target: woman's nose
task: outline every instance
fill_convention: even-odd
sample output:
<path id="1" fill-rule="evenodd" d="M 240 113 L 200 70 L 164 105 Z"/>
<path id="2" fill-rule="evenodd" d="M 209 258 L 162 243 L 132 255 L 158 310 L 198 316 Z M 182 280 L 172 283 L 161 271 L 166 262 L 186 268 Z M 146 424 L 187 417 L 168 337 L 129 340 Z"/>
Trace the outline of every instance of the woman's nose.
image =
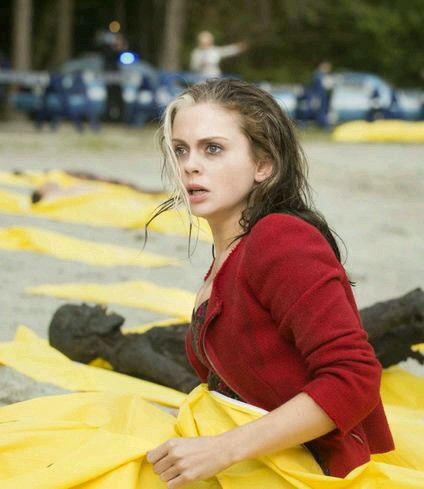
<path id="1" fill-rule="evenodd" d="M 184 171 L 188 173 L 199 172 L 201 171 L 201 163 L 199 157 L 199 155 L 194 152 L 189 152 L 186 156 L 183 161 L 183 163 Z"/>

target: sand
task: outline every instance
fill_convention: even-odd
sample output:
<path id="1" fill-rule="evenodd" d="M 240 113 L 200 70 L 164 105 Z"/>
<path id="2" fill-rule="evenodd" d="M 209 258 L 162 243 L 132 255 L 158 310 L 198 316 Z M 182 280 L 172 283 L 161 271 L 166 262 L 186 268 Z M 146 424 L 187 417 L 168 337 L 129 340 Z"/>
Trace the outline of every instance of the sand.
<path id="1" fill-rule="evenodd" d="M 424 286 L 424 145 L 392 144 L 347 144 L 331 142 L 328 137 L 306 138 L 303 143 L 310 165 L 310 178 L 315 194 L 315 203 L 345 243 L 348 253 L 345 265 L 351 279 L 356 282 L 355 293 L 359 308 L 401 295 L 415 288 Z M 127 280 L 148 280 L 163 286 L 178 287 L 193 291 L 198 288 L 211 260 L 211 246 L 200 241 L 191 260 L 187 259 L 187 242 L 186 238 L 166 236 L 152 233 L 146 250 L 178 257 L 183 266 L 152 269 L 133 267 L 104 268 L 76 262 L 61 261 L 49 256 L 26 252 L 0 251 L 0 264 L 2 272 L 0 300 L 0 341 L 11 340 L 19 324 L 24 324 L 46 338 L 49 322 L 54 312 L 65 300 L 27 295 L 27 287 L 49 283 L 84 282 L 110 283 Z M 131 129 L 115 126 L 104 127 L 99 134 L 87 133 L 77 134 L 71 126 L 64 125 L 56 134 L 46 130 L 37 133 L 29 122 L 4 123 L 0 124 L 0 171 L 61 169 L 93 172 L 101 176 L 120 178 L 153 190 L 161 189 L 159 157 L 154 140 L 156 126 L 139 129 Z M 65 233 L 81 238 L 141 248 L 143 230 L 127 230 L 71 224 L 0 213 L 0 226 L 30 225 Z M 126 317 L 126 327 L 165 317 L 140 309 L 112 306 L 109 308 Z M 7 374 L 4 368 L 0 376 L 3 380 Z M 27 195 L 30 190 L 18 189 Z"/>

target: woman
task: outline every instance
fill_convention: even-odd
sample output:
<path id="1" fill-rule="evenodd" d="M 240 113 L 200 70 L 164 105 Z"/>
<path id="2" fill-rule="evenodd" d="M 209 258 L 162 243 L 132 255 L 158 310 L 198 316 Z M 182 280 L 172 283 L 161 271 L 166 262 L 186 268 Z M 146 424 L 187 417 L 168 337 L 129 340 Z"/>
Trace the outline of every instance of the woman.
<path id="1" fill-rule="evenodd" d="M 269 411 L 261 418 L 217 436 L 172 439 L 149 452 L 147 459 L 169 488 L 179 488 L 191 481 L 203 480 L 242 460 L 255 458 L 301 444 L 311 452 L 325 474 L 341 477 L 370 459 L 370 454 L 393 450 L 393 442 L 379 395 L 381 368 L 363 330 L 348 279 L 341 264 L 337 244 L 324 218 L 311 206 L 303 156 L 290 121 L 271 96 L 247 82 L 231 80 L 211 80 L 191 87 L 166 109 L 161 140 L 165 170 L 173 187 L 173 197 L 163 204 L 157 215 L 174 205 L 185 204 L 190 214 L 207 220 L 213 234 L 214 260 L 197 295 L 193 318 L 186 342 L 188 356 L 200 379 L 212 390 Z"/>

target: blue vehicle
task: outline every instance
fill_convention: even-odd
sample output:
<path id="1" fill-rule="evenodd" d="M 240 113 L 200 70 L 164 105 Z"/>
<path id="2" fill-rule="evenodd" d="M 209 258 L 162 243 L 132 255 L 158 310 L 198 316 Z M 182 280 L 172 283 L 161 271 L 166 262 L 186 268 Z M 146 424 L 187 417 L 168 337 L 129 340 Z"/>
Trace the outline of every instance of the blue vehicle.
<path id="1" fill-rule="evenodd" d="M 335 74 L 333 78 L 334 81 L 329 110 L 329 118 L 332 124 L 357 119 L 364 119 L 370 121 L 383 118 L 401 118 L 403 117 L 398 106 L 394 89 L 382 79 L 374 75 L 365 73 L 346 72 Z"/>
<path id="2" fill-rule="evenodd" d="M 44 73 L 32 74 L 24 90 L 14 96 L 14 103 L 17 108 L 31 114 L 38 123 L 48 119 L 54 127 L 62 117 L 70 118 L 80 129 L 82 120 L 87 119 L 93 127 L 111 110 L 110 103 L 112 96 L 119 99 L 118 115 L 114 119 L 133 125 L 142 125 L 148 121 L 160 118 L 166 105 L 189 85 L 205 80 L 203 76 L 190 72 L 174 72 L 158 70 L 130 52 L 122 52 L 115 72 L 104 72 L 104 57 L 96 52 L 69 61 L 62 66 L 58 73 L 52 74 Z M 356 119 L 371 120 L 382 118 L 398 118 L 410 120 L 423 119 L 423 108 L 424 92 L 417 90 L 396 90 L 381 78 L 373 74 L 357 72 L 339 72 L 330 76 L 332 81 L 324 127 Z M 259 86 L 270 92 L 288 115 L 301 124 L 313 121 L 323 125 L 322 108 L 318 94 L 313 85 L 279 85 L 258 81 Z"/>
<path id="3" fill-rule="evenodd" d="M 17 109 L 28 113 L 35 121 L 38 127 L 45 122 L 49 122 L 52 128 L 56 128 L 60 121 L 65 118 L 69 118 L 79 130 L 82 130 L 82 121 L 87 120 L 94 130 L 98 128 L 99 121 L 105 110 L 106 93 L 104 81 L 99 78 L 97 68 L 95 63 L 96 59 L 84 58 L 85 59 L 71 61 L 63 65 L 59 71 L 50 73 L 45 72 L 25 74 L 20 84 L 22 89 L 12 97 L 12 102 Z"/>
<path id="4" fill-rule="evenodd" d="M 320 95 L 313 85 L 287 87 L 283 90 L 271 90 L 274 96 L 279 100 L 290 116 L 302 125 L 312 120 L 323 127 L 333 126 L 339 123 L 359 119 L 371 121 L 378 119 L 397 119 L 418 120 L 423 117 L 422 109 L 424 97 L 424 92 L 416 90 L 401 90 L 395 89 L 381 78 L 373 74 L 357 72 L 339 72 L 330 76 L 331 82 L 328 92 L 326 124 L 323 124 L 322 104 L 320 100 Z"/>
<path id="5" fill-rule="evenodd" d="M 51 73 L 31 73 L 21 83 L 21 90 L 14 96 L 12 101 L 17 109 L 26 112 L 39 123 L 49 120 L 55 127 L 61 118 L 70 118 L 79 128 L 82 119 L 88 120 L 93 126 L 97 125 L 101 117 L 105 116 L 108 108 L 108 89 L 116 86 L 122 105 L 122 113 L 118 114 L 117 120 L 123 120 L 129 123 L 134 123 L 139 108 L 141 108 L 143 122 L 158 115 L 158 105 L 156 101 L 156 94 L 159 84 L 159 76 L 157 70 L 147 63 L 134 58 L 131 63 L 119 63 L 117 72 L 103 72 L 104 61 L 102 55 L 94 53 L 85 55 L 79 58 L 68 61 L 57 72 Z"/>

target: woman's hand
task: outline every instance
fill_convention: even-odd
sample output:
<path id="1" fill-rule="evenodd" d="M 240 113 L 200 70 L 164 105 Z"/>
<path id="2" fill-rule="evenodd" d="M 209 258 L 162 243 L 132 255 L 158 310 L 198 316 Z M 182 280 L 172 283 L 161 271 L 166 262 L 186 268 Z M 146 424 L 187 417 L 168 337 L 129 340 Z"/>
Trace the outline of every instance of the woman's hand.
<path id="1" fill-rule="evenodd" d="M 201 437 L 173 438 L 147 453 L 147 461 L 153 465 L 154 472 L 160 476 L 161 480 L 167 482 L 168 489 L 174 489 L 181 488 L 188 483 L 209 478 L 231 465 L 230 452 L 226 449 L 223 439 L 218 436 L 204 436 Z"/>

